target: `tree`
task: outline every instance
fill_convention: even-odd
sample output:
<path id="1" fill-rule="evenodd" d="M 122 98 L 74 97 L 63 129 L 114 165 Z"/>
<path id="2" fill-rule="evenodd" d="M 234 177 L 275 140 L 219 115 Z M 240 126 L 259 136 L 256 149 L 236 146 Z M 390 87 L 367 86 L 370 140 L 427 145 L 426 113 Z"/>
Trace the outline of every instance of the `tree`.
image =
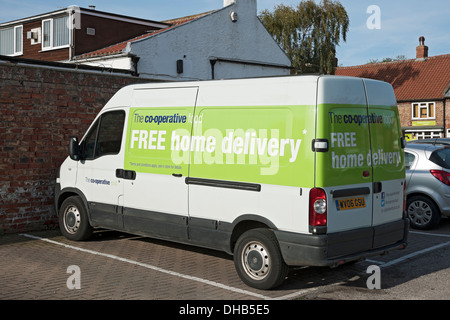
<path id="1" fill-rule="evenodd" d="M 380 61 L 382 62 L 386 62 L 401 61 L 409 59 L 404 55 L 399 55 L 395 58 L 389 58 L 391 57 L 384 58 Z M 381 62 L 377 59 L 370 59 L 367 63 L 368 64 L 377 63 Z"/>
<path id="2" fill-rule="evenodd" d="M 301 1 L 296 8 L 289 6 L 282 5 L 275 6 L 273 13 L 266 10 L 262 11 L 259 17 L 269 32 L 291 60 L 294 69 L 293 74 L 312 73 L 333 74 L 336 62 L 336 46 L 340 44 L 341 38 L 345 43 L 349 25 L 349 19 L 346 11 L 339 1 L 323 0 L 320 4 L 316 4 L 313 0 Z"/>

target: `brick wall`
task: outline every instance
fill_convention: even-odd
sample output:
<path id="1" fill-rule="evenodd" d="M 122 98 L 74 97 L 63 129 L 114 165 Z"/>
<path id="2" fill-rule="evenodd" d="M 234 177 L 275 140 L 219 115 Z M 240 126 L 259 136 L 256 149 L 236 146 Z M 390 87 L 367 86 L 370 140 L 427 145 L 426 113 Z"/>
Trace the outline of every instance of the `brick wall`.
<path id="1" fill-rule="evenodd" d="M 108 74 L 92 73 L 28 66 L 19 66 L 8 63 L 0 63 L 0 234 L 52 228 L 58 224 L 53 203 L 55 180 L 58 168 L 67 155 L 69 136 L 81 137 L 102 107 L 118 89 L 129 84 L 143 81 L 142 79 Z"/>

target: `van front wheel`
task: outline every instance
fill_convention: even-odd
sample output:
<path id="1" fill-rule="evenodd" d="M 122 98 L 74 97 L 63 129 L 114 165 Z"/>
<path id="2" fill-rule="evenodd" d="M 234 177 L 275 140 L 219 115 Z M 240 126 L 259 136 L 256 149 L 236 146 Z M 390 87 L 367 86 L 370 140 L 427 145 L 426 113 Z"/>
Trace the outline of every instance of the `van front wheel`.
<path id="1" fill-rule="evenodd" d="M 265 290 L 271 289 L 280 285 L 285 279 L 288 273 L 289 268 L 285 263 L 282 257 L 277 240 L 273 232 L 268 229 L 252 229 L 241 235 L 236 244 L 234 255 L 234 260 L 236 271 L 243 282 L 252 287 Z"/>
<path id="2" fill-rule="evenodd" d="M 61 206 L 58 219 L 61 232 L 67 239 L 77 241 L 87 240 L 91 236 L 93 232 L 93 228 L 90 226 L 87 213 L 84 205 L 82 201 L 79 197 L 74 196 L 66 199 Z"/>

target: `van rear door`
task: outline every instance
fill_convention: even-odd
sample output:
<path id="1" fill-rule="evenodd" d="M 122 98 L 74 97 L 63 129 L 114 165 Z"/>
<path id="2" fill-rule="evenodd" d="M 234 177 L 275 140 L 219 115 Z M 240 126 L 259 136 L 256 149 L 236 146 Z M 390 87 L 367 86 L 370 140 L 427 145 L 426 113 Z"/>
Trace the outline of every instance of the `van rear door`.
<path id="1" fill-rule="evenodd" d="M 328 151 L 316 152 L 316 187 L 322 188 L 326 191 L 328 200 L 327 215 L 327 232 L 331 233 L 376 226 L 389 222 L 401 220 L 403 207 L 404 169 L 404 157 L 401 144 L 401 134 L 397 107 L 394 93 L 390 85 L 380 81 L 346 77 L 321 77 L 318 84 L 317 121 L 317 132 L 316 139 L 328 139 Z"/>
<path id="2" fill-rule="evenodd" d="M 331 233 L 364 228 L 372 226 L 372 193 L 373 179 L 371 161 L 371 143 L 369 127 L 369 117 L 363 79 L 347 77 L 323 77 L 319 78 L 318 85 L 317 116 L 317 126 L 316 139 L 326 139 L 328 143 L 328 150 L 316 150 L 316 176 L 315 187 L 325 189 L 327 196 L 327 233 Z M 362 246 L 366 248 L 371 248 L 371 242 Z"/>
<path id="3" fill-rule="evenodd" d="M 372 155 L 373 179 L 373 225 L 376 226 L 385 223 L 399 220 L 402 218 L 403 204 L 403 196 L 405 179 L 404 158 L 404 153 L 402 149 L 401 132 L 396 101 L 393 89 L 390 84 L 383 82 L 374 80 L 364 79 L 367 97 L 368 109 L 369 115 L 374 120 L 369 123 L 370 127 Z"/>

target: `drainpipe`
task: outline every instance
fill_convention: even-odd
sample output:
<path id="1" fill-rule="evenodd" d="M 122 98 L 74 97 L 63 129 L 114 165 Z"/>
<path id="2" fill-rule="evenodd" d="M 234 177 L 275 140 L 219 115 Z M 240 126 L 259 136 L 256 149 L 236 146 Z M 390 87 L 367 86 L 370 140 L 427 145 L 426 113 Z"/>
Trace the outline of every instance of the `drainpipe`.
<path id="1" fill-rule="evenodd" d="M 444 134 L 444 138 L 448 137 L 447 136 L 446 119 L 446 99 L 444 96 L 443 103 L 443 120 Z"/>
<path id="2" fill-rule="evenodd" d="M 74 15 L 75 11 L 70 9 L 69 12 L 69 24 L 70 28 L 69 33 L 70 31 L 69 48 L 69 61 L 72 61 L 73 56 L 74 38 L 74 29 L 73 24 Z"/>
<path id="3" fill-rule="evenodd" d="M 210 59 L 211 68 L 212 78 L 210 79 L 215 80 L 215 65 L 217 61 L 217 59 Z"/>
<path id="4" fill-rule="evenodd" d="M 136 77 L 139 77 L 138 68 L 138 62 L 140 59 L 141 58 L 135 55 L 131 55 L 132 64 L 133 66 L 133 70 L 132 75 Z"/>

